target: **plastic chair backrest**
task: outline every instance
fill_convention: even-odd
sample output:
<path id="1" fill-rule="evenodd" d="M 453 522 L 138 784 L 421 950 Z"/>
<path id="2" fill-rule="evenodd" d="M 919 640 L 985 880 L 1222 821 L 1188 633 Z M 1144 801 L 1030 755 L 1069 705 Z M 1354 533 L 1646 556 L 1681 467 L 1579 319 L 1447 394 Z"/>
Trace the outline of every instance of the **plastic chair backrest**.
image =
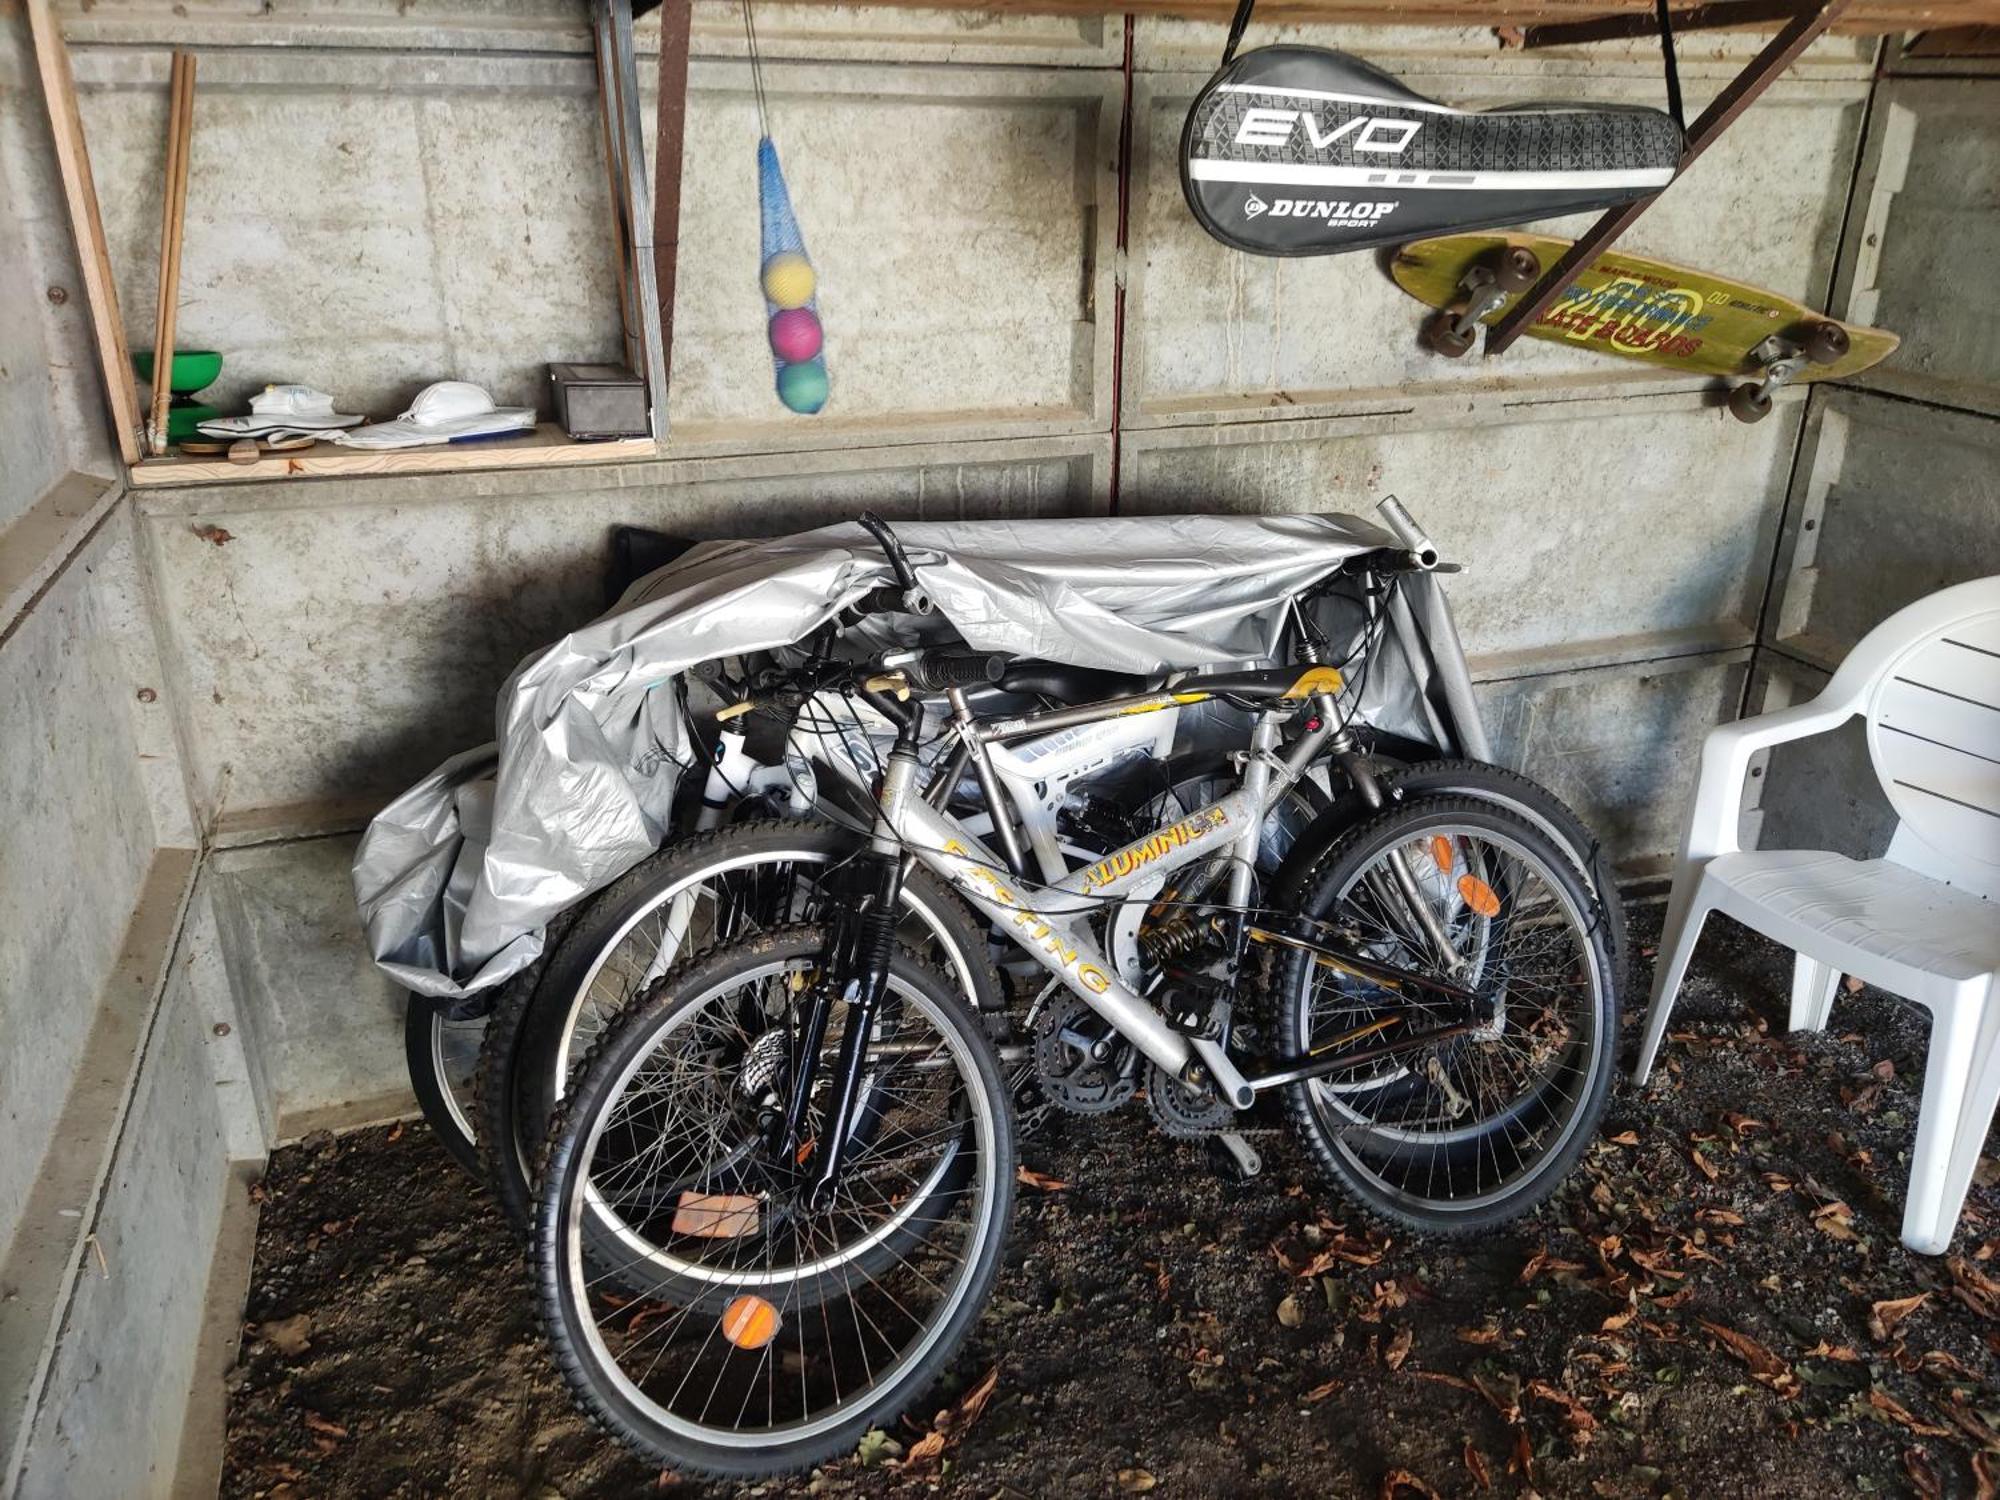
<path id="1" fill-rule="evenodd" d="M 1828 688 L 1852 691 L 1866 720 L 1869 752 L 1884 792 L 1900 821 L 1887 855 L 1891 861 L 1993 900 L 2000 900 L 2000 576 L 1945 589 L 1897 613 L 1863 638 Z"/>

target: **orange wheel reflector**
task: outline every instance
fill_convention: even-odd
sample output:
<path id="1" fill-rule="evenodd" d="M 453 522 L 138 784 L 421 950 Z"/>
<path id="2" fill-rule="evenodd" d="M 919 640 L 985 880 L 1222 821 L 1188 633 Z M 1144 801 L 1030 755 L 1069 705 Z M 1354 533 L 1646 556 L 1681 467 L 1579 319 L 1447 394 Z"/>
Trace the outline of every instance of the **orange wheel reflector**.
<path id="1" fill-rule="evenodd" d="M 816 1144 L 816 1138 L 810 1138 L 801 1144 L 796 1153 L 795 1160 L 796 1165 L 803 1166 L 812 1154 Z"/>
<path id="2" fill-rule="evenodd" d="M 1470 874 L 1466 874 L 1459 879 L 1457 887 L 1466 904 L 1478 915 L 1485 918 L 1492 918 L 1498 915 L 1500 910 L 1499 898 L 1487 883 Z"/>
<path id="3" fill-rule="evenodd" d="M 1451 840 L 1446 835 L 1438 834 L 1429 838 L 1429 853 L 1440 874 L 1449 875 L 1455 864 L 1455 857 Z"/>
<path id="4" fill-rule="evenodd" d="M 774 1339 L 782 1323 L 777 1310 L 770 1302 L 758 1296 L 746 1294 L 737 1297 L 728 1304 L 722 1315 L 721 1328 L 726 1338 L 738 1348 L 749 1350 L 763 1349 Z"/>

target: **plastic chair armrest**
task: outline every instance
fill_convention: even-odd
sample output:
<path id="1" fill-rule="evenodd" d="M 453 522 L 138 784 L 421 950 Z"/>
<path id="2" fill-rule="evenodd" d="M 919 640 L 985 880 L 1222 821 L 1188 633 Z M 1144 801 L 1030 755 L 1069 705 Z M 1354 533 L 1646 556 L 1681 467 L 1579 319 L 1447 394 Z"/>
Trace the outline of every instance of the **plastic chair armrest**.
<path id="1" fill-rule="evenodd" d="M 1736 852 L 1744 785 L 1752 756 L 1766 748 L 1820 734 L 1838 727 L 1857 711 L 1853 705 L 1828 702 L 1824 696 L 1804 704 L 1721 726 L 1710 732 L 1703 743 L 1694 804 L 1688 825 L 1683 864 Z"/>

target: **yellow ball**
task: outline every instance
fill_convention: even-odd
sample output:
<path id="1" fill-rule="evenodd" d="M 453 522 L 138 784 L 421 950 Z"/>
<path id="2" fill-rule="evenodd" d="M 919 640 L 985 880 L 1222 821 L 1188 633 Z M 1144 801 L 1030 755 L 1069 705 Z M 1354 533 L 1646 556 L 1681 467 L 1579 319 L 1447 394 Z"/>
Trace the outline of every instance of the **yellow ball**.
<path id="1" fill-rule="evenodd" d="M 764 265 L 762 273 L 763 290 L 768 300 L 780 309 L 791 309 L 805 306 L 815 293 L 816 279 L 812 265 L 803 255 L 795 252 L 782 252 L 772 256 Z"/>

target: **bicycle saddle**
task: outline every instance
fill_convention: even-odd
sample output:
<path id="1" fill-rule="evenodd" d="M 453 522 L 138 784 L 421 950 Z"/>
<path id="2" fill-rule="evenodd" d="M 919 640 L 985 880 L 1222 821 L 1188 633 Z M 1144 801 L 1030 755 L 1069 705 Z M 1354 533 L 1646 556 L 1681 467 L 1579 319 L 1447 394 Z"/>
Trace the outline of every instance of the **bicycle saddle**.
<path id="1" fill-rule="evenodd" d="M 1147 690 L 1147 680 L 1140 676 L 1050 661 L 1016 660 L 1007 666 L 997 685 L 1007 691 L 1040 695 L 1064 704 L 1086 704 L 1120 696 L 1139 694 Z"/>
<path id="2" fill-rule="evenodd" d="M 1333 50 L 1287 44 L 1242 53 L 1211 77 L 1188 111 L 1181 142 L 1182 186 L 1193 215 L 1212 236 L 1233 248 L 1270 257 L 1333 254 L 1463 230 L 1514 224 L 1627 202 L 1657 191 L 1673 178 L 1685 141 L 1669 114 L 1642 106 L 1573 102 L 1514 105 L 1468 112 L 1429 99 L 1361 59 Z"/>

